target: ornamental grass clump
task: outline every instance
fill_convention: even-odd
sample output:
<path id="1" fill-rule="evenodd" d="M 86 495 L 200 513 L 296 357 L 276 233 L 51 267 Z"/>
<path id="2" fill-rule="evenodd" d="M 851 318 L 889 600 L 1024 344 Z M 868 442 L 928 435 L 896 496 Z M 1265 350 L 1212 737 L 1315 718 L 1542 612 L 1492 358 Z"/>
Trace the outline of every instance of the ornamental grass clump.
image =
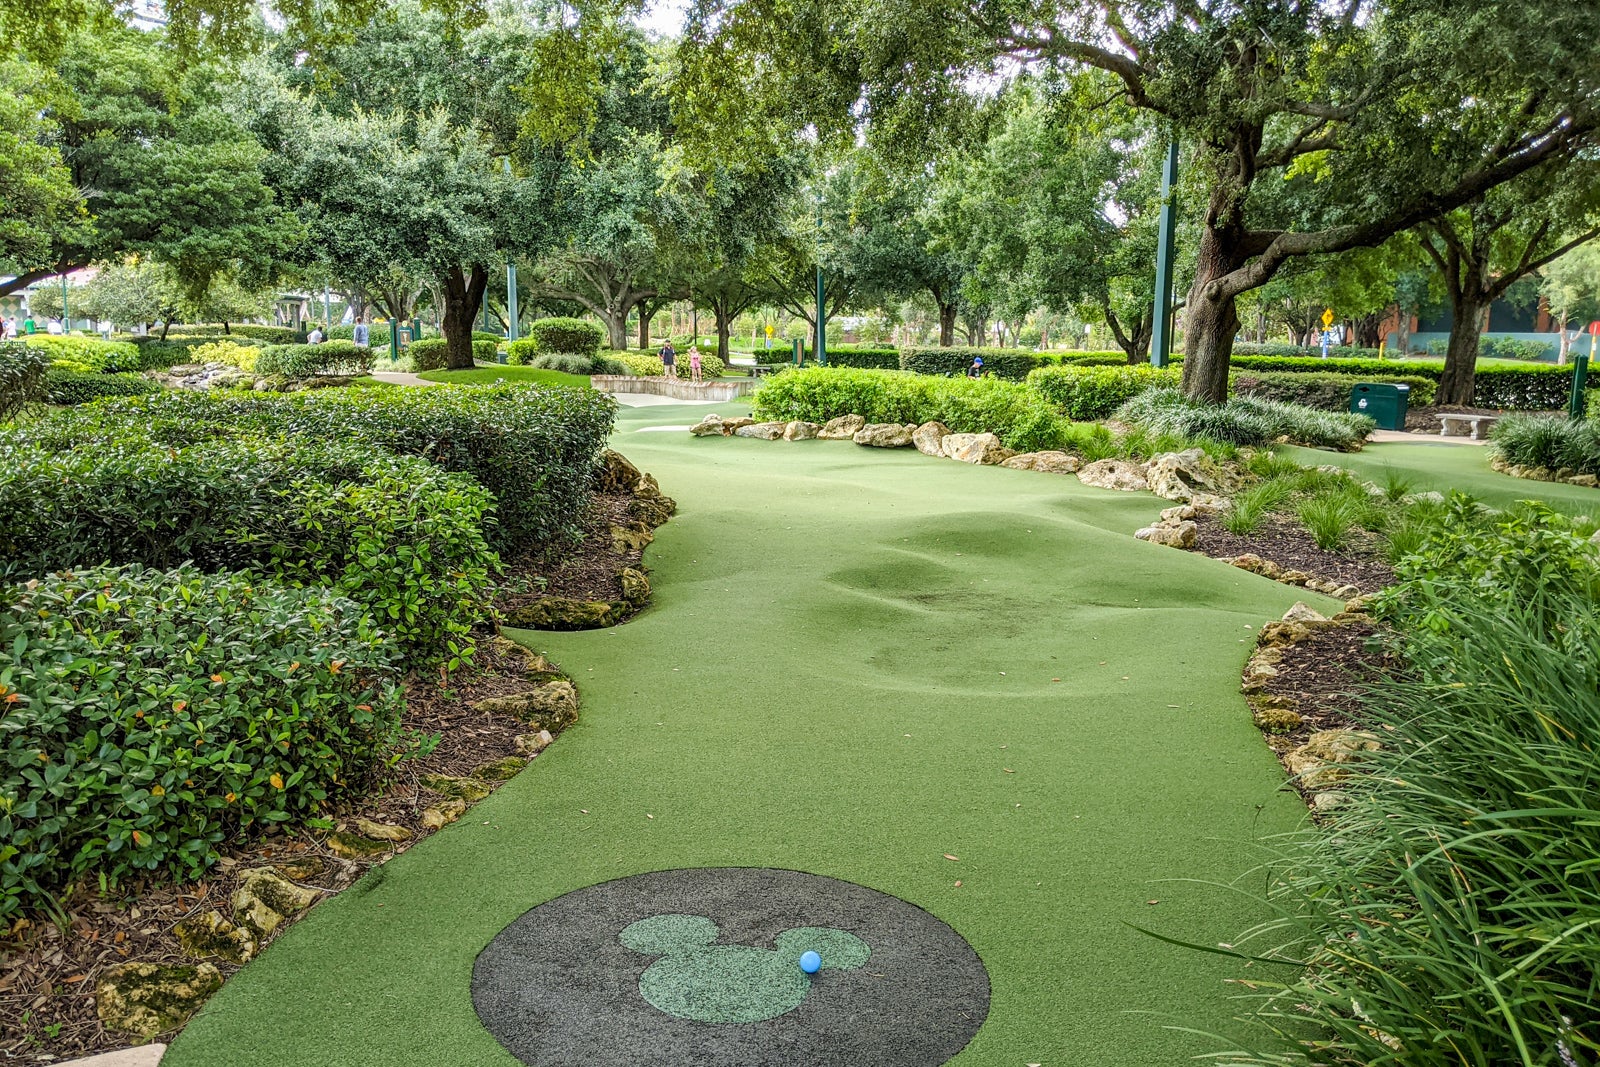
<path id="1" fill-rule="evenodd" d="M 1206 437 L 1242 446 L 1262 445 L 1282 439 L 1295 444 L 1351 450 L 1358 449 L 1377 424 L 1369 416 L 1317 410 L 1289 403 L 1252 397 L 1235 397 L 1220 405 L 1190 403 L 1177 390 L 1157 388 L 1146 391 L 1126 402 L 1116 413 L 1117 420 L 1153 431 L 1189 437 Z"/>
<path id="2" fill-rule="evenodd" d="M 1600 558 L 1565 518 L 1537 504 L 1493 515 L 1458 497 L 1421 548 L 1395 566 L 1400 582 L 1379 602 L 1379 613 L 1395 627 L 1405 675 L 1369 690 L 1365 723 L 1383 744 L 1340 789 L 1346 798 L 1324 823 L 1279 843 L 1270 898 L 1280 915 L 1224 950 L 1257 960 L 1247 986 L 1257 1000 L 1251 1019 L 1265 1030 L 1251 1052 L 1234 1051 L 1215 1058 L 1228 1064 L 1392 1064 L 1404 1067 L 1593 1064 L 1600 1055 L 1600 761 Z"/>
<path id="3" fill-rule="evenodd" d="M 402 706 L 397 647 L 362 606 L 328 589 L 288 587 L 240 573 L 204 574 L 192 565 L 166 571 L 131 566 L 82 568 L 0 588 L 0 722 L 0 922 L 27 907 L 63 912 L 51 899 L 75 880 L 97 876 L 108 888 L 149 871 L 192 880 L 216 863 L 226 842 L 323 814 L 341 797 L 368 784 L 371 769 L 396 742 Z"/>
<path id="4" fill-rule="evenodd" d="M 1533 468 L 1542 467 L 1552 470 L 1569 469 L 1580 473 L 1600 474 L 1600 427 L 1592 420 L 1573 421 L 1559 416 L 1513 414 L 1501 418 L 1492 429 L 1490 449 L 1508 464 Z"/>

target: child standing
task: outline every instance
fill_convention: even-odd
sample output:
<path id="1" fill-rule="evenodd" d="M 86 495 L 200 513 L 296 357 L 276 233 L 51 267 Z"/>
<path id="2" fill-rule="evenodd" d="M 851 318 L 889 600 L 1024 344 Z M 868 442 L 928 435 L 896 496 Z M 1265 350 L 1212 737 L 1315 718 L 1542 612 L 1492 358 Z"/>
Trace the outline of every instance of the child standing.
<path id="1" fill-rule="evenodd" d="M 692 382 L 699 383 L 702 379 L 702 357 L 698 345 L 691 350 L 690 361 Z"/>

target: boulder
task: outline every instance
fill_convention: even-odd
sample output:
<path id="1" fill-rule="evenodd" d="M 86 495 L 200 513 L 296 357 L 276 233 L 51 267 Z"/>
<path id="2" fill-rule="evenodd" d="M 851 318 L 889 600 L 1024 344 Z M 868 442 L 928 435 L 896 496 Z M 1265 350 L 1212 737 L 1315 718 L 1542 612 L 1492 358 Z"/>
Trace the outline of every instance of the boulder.
<path id="1" fill-rule="evenodd" d="M 1273 733 L 1288 733 L 1302 725 L 1304 720 L 1298 712 L 1292 709 L 1279 707 L 1262 707 L 1253 710 L 1253 720 L 1255 725 L 1264 732 Z"/>
<path id="2" fill-rule="evenodd" d="M 782 436 L 785 441 L 795 441 L 816 439 L 821 428 L 818 424 L 810 422 L 797 420 L 786 423 Z"/>
<path id="3" fill-rule="evenodd" d="M 511 609 L 505 616 L 506 624 L 517 627 L 558 631 L 577 631 L 603 628 L 615 625 L 627 614 L 629 604 L 621 601 L 590 601 L 564 597 L 545 597 L 532 603 Z"/>
<path id="4" fill-rule="evenodd" d="M 912 442 L 912 429 L 903 424 L 869 424 L 864 426 L 853 435 L 852 439 L 856 445 L 883 448 L 897 448 L 910 446 Z"/>
<path id="5" fill-rule="evenodd" d="M 265 867 L 243 871 L 239 877 L 239 884 L 231 898 L 235 922 L 245 921 L 240 916 L 250 913 L 256 905 L 261 905 L 282 917 L 290 917 L 310 907 L 321 896 L 317 890 L 298 885 L 284 878 L 273 868 Z M 263 935 L 271 931 L 255 927 Z"/>
<path id="6" fill-rule="evenodd" d="M 825 423 L 818 433 L 818 438 L 828 440 L 851 440 L 866 424 L 865 418 L 859 415 L 847 414 L 832 419 Z"/>
<path id="7" fill-rule="evenodd" d="M 413 836 L 410 830 L 402 826 L 384 823 L 361 817 L 353 819 L 353 824 L 358 832 L 364 836 L 372 839 L 393 842 L 401 842 L 409 839 Z"/>
<path id="8" fill-rule="evenodd" d="M 690 433 L 696 437 L 711 436 L 728 436 L 732 431 L 726 428 L 723 421 L 719 415 L 713 413 L 707 415 L 698 423 L 690 428 Z"/>
<path id="9" fill-rule="evenodd" d="M 1276 580 L 1282 583 L 1292 585 L 1303 586 L 1312 579 L 1312 576 L 1300 570 L 1284 570 Z"/>
<path id="10" fill-rule="evenodd" d="M 623 599 L 635 607 L 642 607 L 649 602 L 652 592 L 648 577 L 641 571 L 635 568 L 625 568 L 618 574 Z"/>
<path id="11" fill-rule="evenodd" d="M 642 476 L 641 471 L 618 452 L 606 448 L 602 453 L 594 478 L 595 489 L 603 493 L 632 493 L 640 483 Z"/>
<path id="12" fill-rule="evenodd" d="M 579 705 L 577 691 L 570 681 L 558 678 L 533 689 L 513 694 L 482 699 L 472 705 L 474 710 L 491 714 L 506 714 L 540 729 L 558 732 L 577 720 Z"/>
<path id="13" fill-rule="evenodd" d="M 1269 560 L 1265 560 L 1252 553 L 1245 553 L 1227 560 L 1230 565 L 1260 576 L 1275 580 L 1281 577 L 1283 573 L 1282 568 L 1277 564 Z"/>
<path id="14" fill-rule="evenodd" d="M 1314 792 L 1326 789 L 1348 779 L 1350 773 L 1347 768 L 1322 760 L 1310 753 L 1303 746 L 1284 755 L 1285 766 L 1305 790 Z"/>
<path id="15" fill-rule="evenodd" d="M 1001 465 L 1010 469 L 1027 470 L 1048 473 L 1068 474 L 1075 473 L 1081 468 L 1082 462 L 1079 457 L 1060 451 L 1051 450 L 1018 454 L 1003 461 Z"/>
<path id="16" fill-rule="evenodd" d="M 1116 459 L 1103 459 L 1083 466 L 1076 474 L 1081 483 L 1093 487 L 1123 491 L 1143 491 L 1149 488 L 1144 465 L 1126 460 Z"/>
<path id="17" fill-rule="evenodd" d="M 216 957 L 235 964 L 244 964 L 254 957 L 258 947 L 256 936 L 250 929 L 236 925 L 213 908 L 180 921 L 173 930 L 184 952 L 196 958 Z"/>
<path id="18" fill-rule="evenodd" d="M 394 843 L 387 840 L 369 838 L 351 831 L 340 831 L 330 834 L 323 843 L 331 852 L 343 858 L 355 860 L 368 859 L 392 851 Z"/>
<path id="19" fill-rule="evenodd" d="M 1572 475 L 1567 479 L 1570 484 L 1592 488 L 1600 487 L 1600 478 L 1594 474 L 1586 473 Z"/>
<path id="20" fill-rule="evenodd" d="M 1335 790 L 1325 790 L 1315 794 L 1312 799 L 1312 810 L 1320 814 L 1331 812 L 1346 805 L 1348 801 L 1348 794 Z"/>
<path id="21" fill-rule="evenodd" d="M 1165 498 L 1186 503 L 1198 495 L 1214 507 L 1218 501 L 1225 502 L 1224 494 L 1234 491 L 1238 483 L 1237 477 L 1196 447 L 1179 452 L 1163 453 L 1152 458 L 1145 471 L 1150 491 Z"/>
<path id="22" fill-rule="evenodd" d="M 922 424 L 913 431 L 912 443 L 922 454 L 938 457 L 944 456 L 943 441 L 950 433 L 949 427 L 938 421 L 930 421 Z"/>
<path id="23" fill-rule="evenodd" d="M 517 736 L 515 743 L 518 752 L 529 757 L 536 755 L 553 742 L 554 738 L 550 730 L 539 730 L 539 731 L 522 734 Z"/>
<path id="24" fill-rule="evenodd" d="M 1259 643 L 1268 647 L 1285 647 L 1300 643 L 1310 638 L 1312 631 L 1306 624 L 1298 622 L 1271 621 L 1264 626 L 1259 635 Z"/>
<path id="25" fill-rule="evenodd" d="M 1313 733 L 1299 751 L 1326 762 L 1343 764 L 1357 761 L 1365 753 L 1379 750 L 1381 745 L 1376 735 L 1368 732 L 1349 729 L 1331 729 Z"/>
<path id="26" fill-rule="evenodd" d="M 779 439 L 783 436 L 787 423 L 783 422 L 754 422 L 737 428 L 733 434 L 737 436 L 770 441 Z"/>
<path id="27" fill-rule="evenodd" d="M 491 788 L 480 779 L 451 777 L 443 775 L 425 775 L 420 780 L 420 785 L 447 798 L 459 799 L 469 804 L 477 802 L 490 794 Z"/>
<path id="28" fill-rule="evenodd" d="M 105 1028 L 149 1039 L 178 1028 L 223 984 L 222 975 L 213 964 L 203 963 L 193 966 L 168 966 L 149 963 L 129 963 L 110 966 L 100 973 L 95 986 L 96 1011 Z"/>
<path id="29" fill-rule="evenodd" d="M 525 646 L 502 636 L 491 637 L 490 647 L 494 654 L 503 659 L 511 660 L 513 669 L 520 669 L 525 675 L 540 681 L 550 680 L 565 677 L 543 655 Z"/>
<path id="30" fill-rule="evenodd" d="M 1311 608 L 1302 601 L 1297 601 L 1291 608 L 1286 611 L 1282 617 L 1284 621 L 1307 623 L 1328 621 L 1327 616 Z"/>
<path id="31" fill-rule="evenodd" d="M 1360 591 L 1355 585 L 1347 584 L 1336 586 L 1330 590 L 1328 595 L 1340 600 L 1347 600 L 1358 595 Z"/>
<path id="32" fill-rule="evenodd" d="M 677 510 L 675 501 L 661 493 L 652 476 L 645 474 L 628 507 L 629 516 L 652 528 L 665 524 Z"/>
<path id="33" fill-rule="evenodd" d="M 1140 529 L 1134 535 L 1136 539 L 1170 547 L 1185 549 L 1190 548 L 1195 544 L 1197 537 L 1197 525 L 1192 521 L 1180 521 L 1172 523 L 1163 523 Z"/>
<path id="34" fill-rule="evenodd" d="M 516 776 L 529 762 L 527 757 L 509 756 L 480 766 L 471 771 L 471 776 L 480 780 L 493 783 L 506 781 Z"/>
<path id="35" fill-rule="evenodd" d="M 423 809 L 419 815 L 419 821 L 423 828 L 429 830 L 438 830 L 459 818 L 465 811 L 467 806 L 465 801 L 458 798 L 451 798 Z"/>
<path id="36" fill-rule="evenodd" d="M 640 552 L 653 541 L 653 530 L 648 523 L 640 521 L 623 526 L 611 526 L 610 531 L 613 551 L 622 555 Z"/>
<path id="37" fill-rule="evenodd" d="M 997 436 L 991 433 L 968 434 L 964 433 L 953 433 L 944 437 L 941 444 L 943 454 L 949 458 L 977 465 L 998 465 L 1016 454 L 1004 447 Z"/>
<path id="38" fill-rule="evenodd" d="M 273 869 L 284 878 L 294 881 L 306 881 L 320 878 L 327 873 L 329 865 L 322 857 L 314 854 L 309 854 L 286 859 L 276 860 L 272 865 Z"/>

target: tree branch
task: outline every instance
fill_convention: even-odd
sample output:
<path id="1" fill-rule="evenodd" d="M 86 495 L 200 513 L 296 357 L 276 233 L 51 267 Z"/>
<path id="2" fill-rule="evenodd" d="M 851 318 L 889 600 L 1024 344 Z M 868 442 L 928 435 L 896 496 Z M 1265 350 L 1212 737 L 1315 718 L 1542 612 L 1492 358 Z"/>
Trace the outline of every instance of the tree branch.
<path id="1" fill-rule="evenodd" d="M 1491 289 L 1491 299 L 1498 299 L 1513 284 L 1522 277 L 1539 270 L 1567 253 L 1600 236 L 1600 227 L 1596 227 L 1568 242 L 1546 255 L 1530 261 L 1526 257 L 1526 252 L 1522 263 L 1515 274 L 1508 274 L 1495 282 Z"/>

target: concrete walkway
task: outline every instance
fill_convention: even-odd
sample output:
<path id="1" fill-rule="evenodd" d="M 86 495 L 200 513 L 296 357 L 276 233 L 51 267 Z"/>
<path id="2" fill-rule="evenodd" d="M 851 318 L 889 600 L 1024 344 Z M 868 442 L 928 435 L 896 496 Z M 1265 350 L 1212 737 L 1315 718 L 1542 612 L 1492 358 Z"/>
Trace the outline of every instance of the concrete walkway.
<path id="1" fill-rule="evenodd" d="M 1464 445 L 1481 446 L 1488 443 L 1487 439 L 1475 439 L 1465 436 L 1446 436 L 1436 433 L 1421 433 L 1384 430 L 1380 429 L 1374 431 L 1369 438 L 1370 443 L 1395 443 L 1437 445 Z"/>
<path id="2" fill-rule="evenodd" d="M 420 386 L 433 386 L 443 384 L 422 379 L 418 374 L 406 372 L 379 372 L 375 371 L 369 376 L 376 380 L 395 385 Z"/>

